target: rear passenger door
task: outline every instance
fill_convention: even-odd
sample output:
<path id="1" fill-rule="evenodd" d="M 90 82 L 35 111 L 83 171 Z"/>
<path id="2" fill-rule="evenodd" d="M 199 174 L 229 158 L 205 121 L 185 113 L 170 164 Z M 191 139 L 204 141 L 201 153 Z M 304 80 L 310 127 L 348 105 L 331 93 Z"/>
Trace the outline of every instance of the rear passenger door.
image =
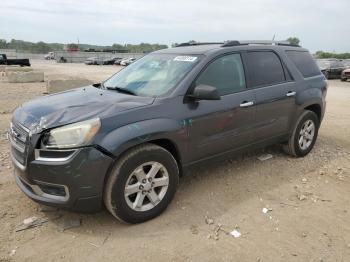
<path id="1" fill-rule="evenodd" d="M 260 51 L 252 51 L 246 52 L 244 56 L 248 74 L 248 85 L 250 89 L 254 90 L 256 101 L 256 112 L 254 140 L 255 142 L 285 134 L 289 132 L 289 124 L 295 112 L 295 102 L 296 88 L 295 84 L 286 68 L 282 64 L 281 60 L 277 54 L 271 50 L 264 50 Z"/>

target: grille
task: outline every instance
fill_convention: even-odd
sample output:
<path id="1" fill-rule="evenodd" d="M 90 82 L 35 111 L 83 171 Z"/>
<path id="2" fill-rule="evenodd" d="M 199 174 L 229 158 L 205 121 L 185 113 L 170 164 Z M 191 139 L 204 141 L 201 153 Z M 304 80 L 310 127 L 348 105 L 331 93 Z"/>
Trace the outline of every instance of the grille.
<path id="1" fill-rule="evenodd" d="M 345 75 L 350 76 L 350 72 L 345 72 Z"/>
<path id="2" fill-rule="evenodd" d="M 15 123 L 11 123 L 10 128 L 9 138 L 11 143 L 11 151 L 13 156 L 17 161 L 23 165 L 27 164 L 26 163 L 27 150 L 28 140 L 29 134 L 25 127 L 24 127 L 19 124 Z"/>

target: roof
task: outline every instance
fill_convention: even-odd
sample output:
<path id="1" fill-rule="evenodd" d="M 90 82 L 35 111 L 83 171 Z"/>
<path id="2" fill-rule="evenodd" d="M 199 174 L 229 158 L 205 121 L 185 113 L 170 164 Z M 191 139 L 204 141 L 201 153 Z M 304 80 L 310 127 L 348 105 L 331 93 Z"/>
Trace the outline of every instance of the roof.
<path id="1" fill-rule="evenodd" d="M 188 54 L 196 55 L 205 54 L 216 50 L 220 50 L 228 48 L 239 50 L 243 50 L 256 49 L 257 47 L 269 49 L 281 48 L 282 49 L 294 49 L 301 50 L 299 49 L 305 50 L 299 46 L 290 44 L 289 42 L 283 41 L 269 41 L 263 40 L 261 41 L 257 40 L 252 41 L 228 41 L 220 43 L 201 43 L 193 42 L 183 43 L 175 47 L 156 51 L 156 53 L 184 54 Z"/>

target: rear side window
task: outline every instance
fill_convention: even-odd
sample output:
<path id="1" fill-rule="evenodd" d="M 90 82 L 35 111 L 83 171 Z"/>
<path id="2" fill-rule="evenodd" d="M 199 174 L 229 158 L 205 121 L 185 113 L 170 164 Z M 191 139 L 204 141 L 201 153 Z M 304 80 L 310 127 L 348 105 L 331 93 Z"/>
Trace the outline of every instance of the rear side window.
<path id="1" fill-rule="evenodd" d="M 216 87 L 220 95 L 225 95 L 234 93 L 240 91 L 244 90 L 246 86 L 244 72 L 240 54 L 229 54 L 231 55 L 226 55 L 217 59 L 213 62 L 209 64 L 207 68 L 201 73 L 195 82 L 195 86 L 202 84 L 211 86 Z"/>
<path id="2" fill-rule="evenodd" d="M 280 60 L 278 56 L 274 52 L 268 51 L 257 51 L 253 52 L 247 52 L 247 65 L 250 75 L 250 83 L 251 87 L 256 87 L 277 84 L 286 81 L 284 71 Z"/>
<path id="3" fill-rule="evenodd" d="M 286 53 L 290 60 L 292 61 L 303 76 L 304 78 L 316 76 L 321 74 L 321 73 L 316 63 L 312 57 L 309 52 L 301 51 L 286 51 Z"/>

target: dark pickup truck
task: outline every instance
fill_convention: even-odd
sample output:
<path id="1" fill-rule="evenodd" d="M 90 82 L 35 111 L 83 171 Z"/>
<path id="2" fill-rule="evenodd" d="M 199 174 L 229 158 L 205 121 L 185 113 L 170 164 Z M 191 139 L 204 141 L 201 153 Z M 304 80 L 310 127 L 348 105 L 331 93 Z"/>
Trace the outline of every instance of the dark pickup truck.
<path id="1" fill-rule="evenodd" d="M 29 59 L 8 59 L 6 55 L 7 54 L 0 54 L 0 65 L 14 65 L 27 66 L 31 66 Z"/>

